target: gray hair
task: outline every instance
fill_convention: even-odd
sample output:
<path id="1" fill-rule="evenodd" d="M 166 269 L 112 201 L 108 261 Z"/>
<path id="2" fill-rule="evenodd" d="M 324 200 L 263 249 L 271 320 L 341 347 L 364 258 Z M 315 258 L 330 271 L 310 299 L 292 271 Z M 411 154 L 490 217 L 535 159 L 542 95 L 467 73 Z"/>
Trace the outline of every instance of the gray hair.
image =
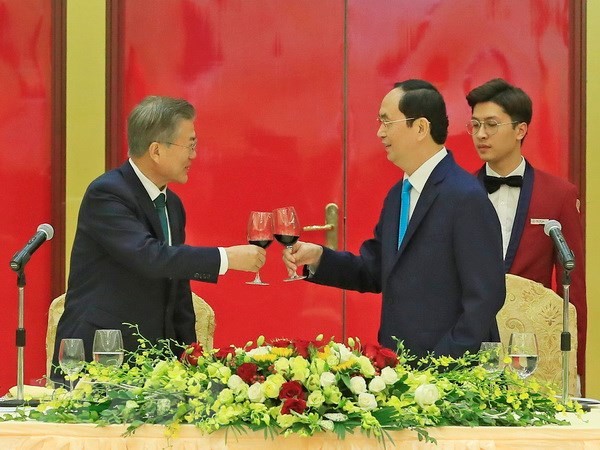
<path id="1" fill-rule="evenodd" d="M 152 142 L 166 142 L 174 140 L 180 120 L 193 120 L 196 114 L 195 109 L 189 102 L 183 99 L 160 96 L 148 96 L 141 101 L 132 111 L 129 116 L 127 133 L 128 141 L 128 156 L 133 157 L 143 156 Z"/>

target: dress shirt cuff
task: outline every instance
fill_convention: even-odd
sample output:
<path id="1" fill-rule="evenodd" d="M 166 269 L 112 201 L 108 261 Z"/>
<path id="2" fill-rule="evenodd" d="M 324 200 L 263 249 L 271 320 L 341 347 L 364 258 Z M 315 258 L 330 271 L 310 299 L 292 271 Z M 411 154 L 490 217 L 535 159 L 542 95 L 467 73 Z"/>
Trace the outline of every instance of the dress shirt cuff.
<path id="1" fill-rule="evenodd" d="M 219 275 L 223 275 L 227 272 L 228 268 L 228 260 L 226 252 L 224 248 L 220 247 L 218 247 L 218 248 L 220 255 L 220 264 Z"/>

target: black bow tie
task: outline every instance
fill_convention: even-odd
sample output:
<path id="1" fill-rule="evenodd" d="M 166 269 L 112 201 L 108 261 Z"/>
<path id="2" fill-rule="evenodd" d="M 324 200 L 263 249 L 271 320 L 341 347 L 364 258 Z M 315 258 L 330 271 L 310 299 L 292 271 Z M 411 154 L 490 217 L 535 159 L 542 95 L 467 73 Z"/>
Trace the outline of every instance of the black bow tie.
<path id="1" fill-rule="evenodd" d="M 523 181 L 523 177 L 518 175 L 506 177 L 498 177 L 486 175 L 484 178 L 484 184 L 486 189 L 488 193 L 492 193 L 498 190 L 501 185 L 505 184 L 512 187 L 522 187 Z"/>

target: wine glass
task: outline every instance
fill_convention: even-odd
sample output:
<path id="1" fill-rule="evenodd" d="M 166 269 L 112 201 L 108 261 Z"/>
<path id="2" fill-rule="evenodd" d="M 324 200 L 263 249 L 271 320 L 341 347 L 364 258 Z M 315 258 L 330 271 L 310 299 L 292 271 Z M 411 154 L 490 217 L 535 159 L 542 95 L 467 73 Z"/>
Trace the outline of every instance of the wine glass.
<path id="1" fill-rule="evenodd" d="M 252 211 L 250 215 L 247 227 L 247 239 L 250 244 L 256 245 L 264 249 L 265 249 L 273 242 L 273 217 L 271 212 L 264 212 Z M 255 280 L 246 282 L 246 284 L 259 285 L 268 285 L 268 283 L 262 281 L 258 270 L 254 279 Z"/>
<path id="2" fill-rule="evenodd" d="M 511 334 L 508 347 L 508 351 L 511 362 L 511 367 L 517 374 L 520 378 L 524 379 L 531 375 L 536 370 L 538 363 L 538 349 L 536 337 L 534 333 L 524 332 L 525 333 L 517 332 Z"/>
<path id="3" fill-rule="evenodd" d="M 273 229 L 275 239 L 287 248 L 291 249 L 293 245 L 299 238 L 301 227 L 294 207 L 289 206 L 273 210 Z M 283 280 L 285 281 L 294 281 L 306 278 L 305 276 L 300 276 L 296 272 L 290 277 Z"/>
<path id="4" fill-rule="evenodd" d="M 504 358 L 504 350 L 503 346 L 501 342 L 482 342 L 480 349 L 481 366 L 489 372 L 498 372 L 502 371 L 504 364 L 503 360 Z"/>
<path id="5" fill-rule="evenodd" d="M 58 358 L 59 364 L 62 370 L 68 377 L 71 392 L 73 389 L 73 376 L 80 372 L 83 368 L 85 364 L 85 356 L 83 340 L 81 339 L 69 338 L 61 339 Z"/>
<path id="6" fill-rule="evenodd" d="M 119 367 L 122 363 L 124 358 L 123 342 L 121 330 L 115 329 L 97 329 L 95 333 L 93 344 L 93 360 L 103 365 Z"/>

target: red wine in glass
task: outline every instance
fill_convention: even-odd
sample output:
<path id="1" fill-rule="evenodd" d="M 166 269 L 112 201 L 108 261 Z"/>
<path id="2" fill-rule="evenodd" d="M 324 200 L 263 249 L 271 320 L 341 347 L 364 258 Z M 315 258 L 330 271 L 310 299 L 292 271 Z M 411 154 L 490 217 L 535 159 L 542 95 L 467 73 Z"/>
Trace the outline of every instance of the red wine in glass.
<path id="1" fill-rule="evenodd" d="M 301 228 L 295 209 L 292 206 L 288 207 L 279 208 L 273 211 L 273 231 L 275 239 L 290 250 L 294 243 L 299 239 Z M 299 276 L 296 272 L 290 277 L 283 280 L 286 281 L 294 281 L 306 278 L 305 276 Z"/>
<path id="2" fill-rule="evenodd" d="M 249 218 L 247 229 L 247 239 L 250 244 L 256 245 L 264 249 L 265 249 L 273 242 L 273 226 L 272 213 L 268 212 L 264 212 L 252 211 Z M 246 284 L 259 285 L 268 285 L 268 283 L 262 281 L 258 271 L 253 281 L 246 282 Z"/>

